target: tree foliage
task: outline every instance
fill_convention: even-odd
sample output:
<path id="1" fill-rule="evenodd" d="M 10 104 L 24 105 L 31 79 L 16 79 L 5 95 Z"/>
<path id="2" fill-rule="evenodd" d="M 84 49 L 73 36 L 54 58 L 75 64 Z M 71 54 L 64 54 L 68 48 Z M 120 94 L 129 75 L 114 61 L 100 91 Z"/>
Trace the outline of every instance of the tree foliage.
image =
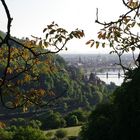
<path id="1" fill-rule="evenodd" d="M 129 9 L 128 12 L 120 16 L 118 20 L 107 23 L 105 22 L 103 23 L 98 20 L 98 12 L 97 14 L 97 18 L 96 22 L 103 25 L 104 27 L 98 34 L 98 38 L 104 41 L 106 41 L 110 44 L 107 44 L 114 50 L 110 53 L 115 53 L 118 55 L 120 62 L 125 74 L 125 80 L 121 86 L 117 88 L 113 95 L 112 103 L 98 107 L 93 111 L 89 119 L 88 124 L 83 127 L 81 133 L 82 139 L 87 140 L 92 140 L 90 139 L 99 140 L 125 140 L 123 139 L 132 140 L 137 140 L 140 136 L 139 132 L 140 130 L 140 120 L 139 122 L 140 114 L 140 95 L 139 97 L 140 91 L 139 83 L 140 81 L 140 56 L 139 54 L 136 60 L 134 53 L 139 52 L 140 38 L 138 30 L 139 28 L 139 19 L 140 14 L 139 11 L 140 5 L 139 1 L 135 0 L 129 0 L 126 2 L 122 0 L 123 4 Z M 122 55 L 131 51 L 132 53 L 133 57 L 133 64 L 129 65 L 129 67 L 124 65 L 121 60 Z M 101 42 L 95 43 L 97 49 Z M 91 40 L 86 43 L 89 44 L 95 41 Z M 101 46 L 105 47 L 104 45 Z"/>
<path id="2" fill-rule="evenodd" d="M 12 132 L 10 132 L 0 128 L 0 139 L 3 140 L 12 140 L 12 136 L 13 136 Z"/>
<path id="3" fill-rule="evenodd" d="M 137 60 L 136 57 L 135 52 L 137 55 L 140 49 L 140 38 L 139 34 L 140 22 L 140 14 L 139 12 L 140 4 L 138 0 L 126 0 L 128 1 L 122 0 L 123 4 L 128 8 L 128 12 L 125 13 L 121 15 L 120 16 L 117 20 L 109 22 L 101 22 L 98 18 L 98 10 L 97 8 L 97 15 L 96 23 L 97 23 L 103 26 L 103 28 L 98 32 L 98 36 L 99 42 L 97 39 L 97 41 L 93 39 L 89 40 L 86 44 L 88 45 L 89 44 L 92 48 L 93 44 L 97 49 L 100 46 L 104 47 L 103 48 L 108 46 L 113 50 L 109 53 L 114 53 L 118 55 L 119 59 L 119 65 L 121 65 L 124 71 L 124 72 L 129 71 L 130 71 L 135 67 L 139 67 L 139 56 Z M 122 54 L 129 53 L 127 52 L 132 53 L 132 58 L 133 58 L 132 62 L 130 62 L 129 66 L 127 66 L 123 65 L 121 58 L 124 55 Z"/>
<path id="4" fill-rule="evenodd" d="M 128 82 L 124 82 L 121 86 L 117 88 L 113 95 L 113 99 L 112 103 L 106 104 L 102 104 L 97 106 L 90 116 L 89 119 L 88 123 L 84 126 L 83 127 L 81 132 L 81 136 L 83 140 L 89 140 L 93 139 L 98 140 L 125 140 L 123 139 L 132 140 L 137 140 L 140 136 L 140 132 L 139 134 L 140 128 L 140 111 L 139 113 L 140 107 L 140 97 L 139 92 L 140 94 L 140 89 L 139 84 L 140 80 L 139 75 L 140 77 L 140 69 L 136 68 L 134 71 L 135 75 L 132 79 L 132 80 Z"/>
<path id="5" fill-rule="evenodd" d="M 87 124 L 82 127 L 82 130 L 80 136 L 81 134 L 82 140 L 89 140 L 93 139 L 98 140 L 110 140 L 111 135 L 112 131 L 111 131 L 114 117 L 113 119 L 113 117 L 114 113 L 113 115 L 113 105 L 109 104 L 99 104 L 96 108 L 91 114 L 89 118 L 89 120 Z"/>
<path id="6" fill-rule="evenodd" d="M 59 129 L 55 132 L 55 135 L 58 139 L 62 139 L 66 137 L 67 135 L 67 131 L 65 130 Z"/>
<path id="7" fill-rule="evenodd" d="M 66 126 L 66 122 L 62 116 L 59 112 L 48 111 L 48 112 L 40 116 L 39 119 L 42 123 L 42 129 L 46 129 L 44 130 L 48 129 L 52 129 L 61 128 Z"/>
<path id="8" fill-rule="evenodd" d="M 121 87 L 116 90 L 114 94 L 114 104 L 116 108 L 117 112 L 117 116 L 115 123 L 115 127 L 114 127 L 116 132 L 115 134 L 117 138 L 121 140 L 124 139 L 131 139 L 136 140 L 139 136 L 140 138 L 139 130 L 140 132 L 140 111 L 139 113 L 140 107 L 140 89 L 139 85 L 140 79 L 140 69 L 138 68 L 133 71 L 134 75 L 132 78 L 132 80 L 126 83 L 123 83 Z"/>
<path id="9" fill-rule="evenodd" d="M 32 37 L 33 39 L 31 40 L 27 38 L 23 40 L 16 39 L 11 36 L 11 27 L 13 18 L 12 20 L 10 13 L 10 12 L 6 3 L 5 0 L 1 0 L 1 3 L 5 11 L 5 13 L 7 17 L 7 31 L 4 35 L 0 36 L 0 70 L 1 68 L 0 77 L 0 98 L 3 105 L 4 106 L 10 109 L 20 107 L 24 107 L 25 112 L 29 105 L 30 107 L 33 103 L 34 104 L 38 105 L 42 103 L 42 97 L 48 93 L 50 92 L 48 90 L 48 92 L 43 89 L 39 89 L 37 90 L 31 87 L 26 90 L 21 90 L 20 86 L 21 87 L 25 86 L 26 84 L 30 83 L 30 85 L 39 79 L 40 73 L 41 72 L 39 69 L 40 65 L 44 65 L 44 70 L 48 72 L 50 72 L 55 71 L 55 67 L 50 54 L 57 53 L 65 48 L 66 50 L 66 45 L 71 39 L 76 38 L 80 39 L 80 38 L 84 36 L 84 34 L 83 30 L 76 29 L 76 30 L 70 32 L 70 33 L 65 29 L 61 27 L 60 27 L 54 22 L 53 22 L 44 29 L 43 32 L 46 36 L 42 38 L 40 38 L 33 36 Z"/>
<path id="10" fill-rule="evenodd" d="M 46 137 L 44 132 L 38 129 L 37 129 L 30 127 L 20 127 L 16 129 L 13 133 L 14 134 L 12 138 L 12 140 L 16 139 L 17 140 L 22 140 L 20 139 L 25 140 L 47 140 L 47 137 Z"/>

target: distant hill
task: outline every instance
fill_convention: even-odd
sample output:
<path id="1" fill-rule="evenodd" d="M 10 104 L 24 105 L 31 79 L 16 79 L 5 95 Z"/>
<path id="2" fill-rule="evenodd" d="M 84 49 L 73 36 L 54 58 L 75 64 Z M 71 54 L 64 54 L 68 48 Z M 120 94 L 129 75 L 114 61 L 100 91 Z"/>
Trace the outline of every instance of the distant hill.
<path id="1" fill-rule="evenodd" d="M 4 38 L 5 34 L 4 32 L 0 30 L 0 37 Z"/>

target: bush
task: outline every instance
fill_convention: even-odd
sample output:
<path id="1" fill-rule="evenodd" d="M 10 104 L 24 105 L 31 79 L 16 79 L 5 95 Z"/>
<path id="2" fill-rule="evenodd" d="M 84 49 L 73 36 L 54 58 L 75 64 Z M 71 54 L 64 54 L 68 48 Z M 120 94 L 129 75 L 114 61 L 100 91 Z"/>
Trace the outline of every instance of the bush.
<path id="1" fill-rule="evenodd" d="M 78 120 L 76 115 L 72 115 L 68 117 L 67 120 L 67 125 L 70 126 L 74 126 L 78 125 Z"/>
<path id="2" fill-rule="evenodd" d="M 44 133 L 44 132 L 38 129 L 35 129 L 31 127 L 19 127 L 19 128 L 15 130 L 14 135 L 12 140 L 47 140 L 47 138 Z"/>
<path id="3" fill-rule="evenodd" d="M 46 135 L 47 138 L 51 138 L 53 136 L 53 132 L 47 132 Z"/>
<path id="4" fill-rule="evenodd" d="M 80 125 L 87 121 L 87 118 L 88 118 L 89 114 L 88 112 L 81 109 L 77 109 L 69 113 L 65 118 L 66 119 L 66 122 L 68 126 L 73 126 L 71 123 L 68 122 L 70 121 L 70 118 L 73 118 L 71 116 L 73 116 L 73 115 L 77 117 L 78 122 L 76 122 L 76 124 L 73 125 Z M 78 124 L 77 124 L 78 123 Z"/>
<path id="5" fill-rule="evenodd" d="M 40 117 L 40 121 L 42 122 L 42 129 L 55 129 L 59 128 L 64 127 L 66 126 L 66 122 L 60 113 L 56 112 L 49 112 L 49 113 Z"/>
<path id="6" fill-rule="evenodd" d="M 10 126 L 22 127 L 31 126 L 31 127 L 39 129 L 41 127 L 42 123 L 38 120 L 32 120 L 21 118 L 12 118 L 14 119 L 10 120 L 9 125 Z"/>
<path id="7" fill-rule="evenodd" d="M 61 139 L 66 137 L 67 135 L 67 131 L 60 129 L 56 131 L 55 135 L 56 137 Z"/>
<path id="8" fill-rule="evenodd" d="M 12 136 L 13 136 L 12 132 L 9 132 L 3 129 L 0 129 L 0 140 L 12 140 Z"/>
<path id="9" fill-rule="evenodd" d="M 42 125 L 42 123 L 38 120 L 32 120 L 29 122 L 29 126 L 30 126 L 34 128 L 39 129 Z"/>

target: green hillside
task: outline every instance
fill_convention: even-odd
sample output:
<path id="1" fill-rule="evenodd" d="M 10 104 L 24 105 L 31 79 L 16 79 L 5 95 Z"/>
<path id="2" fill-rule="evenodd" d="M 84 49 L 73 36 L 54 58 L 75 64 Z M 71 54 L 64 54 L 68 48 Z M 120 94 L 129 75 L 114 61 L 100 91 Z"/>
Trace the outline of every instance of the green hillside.
<path id="1" fill-rule="evenodd" d="M 40 73 L 38 81 L 33 82 L 29 82 L 25 84 L 20 87 L 20 90 L 27 90 L 31 87 L 36 89 L 42 89 L 46 91 L 51 91 L 53 95 L 52 97 L 50 96 L 44 96 L 43 101 L 44 103 L 48 103 L 49 100 L 50 102 L 49 105 L 57 110 L 57 111 L 62 112 L 68 112 L 72 110 L 80 107 L 82 108 L 91 109 L 97 104 L 103 102 L 107 102 L 108 98 L 108 97 L 112 91 L 106 84 L 99 79 L 92 73 L 88 79 L 85 76 L 82 70 L 82 69 L 67 65 L 63 58 L 58 55 L 51 55 L 51 59 L 55 62 L 55 66 L 57 70 L 56 72 L 49 72 L 49 73 L 44 69 L 46 69 L 42 63 L 40 66 Z M 50 100 L 55 97 L 59 99 L 51 101 Z M 15 112 L 12 109 L 11 112 Z M 44 58 L 42 57 L 42 59 L 46 59 Z M 34 106 L 32 106 L 33 110 Z M 43 107 L 43 109 L 47 107 Z"/>
<path id="2" fill-rule="evenodd" d="M 2 39 L 5 35 L 5 33 L 1 31 L 0 32 L 0 37 L 2 37 Z"/>

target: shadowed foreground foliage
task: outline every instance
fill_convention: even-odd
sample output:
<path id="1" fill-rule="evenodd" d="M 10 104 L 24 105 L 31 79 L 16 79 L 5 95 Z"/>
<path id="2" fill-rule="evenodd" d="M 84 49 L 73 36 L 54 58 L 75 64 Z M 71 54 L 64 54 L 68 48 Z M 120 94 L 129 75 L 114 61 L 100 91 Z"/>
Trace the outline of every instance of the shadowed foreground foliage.
<path id="1" fill-rule="evenodd" d="M 44 133 L 44 132 L 38 129 L 37 129 L 30 127 L 19 127 L 14 129 L 10 128 L 12 129 L 5 131 L 7 130 L 0 129 L 0 139 L 3 140 L 47 140 L 47 138 Z"/>
<path id="2" fill-rule="evenodd" d="M 130 140 L 137 140 L 140 136 L 140 86 L 139 87 L 140 79 L 140 69 L 138 68 L 133 71 L 135 73 L 134 74 L 131 80 L 127 82 L 122 84 L 123 85 L 115 90 L 113 97 L 114 95 L 113 103 L 107 104 L 102 104 L 97 106 L 90 116 L 88 124 L 85 125 L 82 129 L 81 135 L 83 140 L 93 140 L 91 139 L 98 140 L 125 140 L 123 139 Z"/>
<path id="3" fill-rule="evenodd" d="M 96 48 L 98 48 L 100 44 L 104 47 L 108 44 L 112 50 L 111 53 L 115 53 L 118 57 L 119 61 L 119 65 L 121 66 L 123 70 L 125 75 L 124 82 L 121 86 L 117 88 L 112 97 L 112 102 L 109 104 L 102 104 L 96 107 L 89 118 L 89 122 L 82 128 L 81 134 L 82 140 L 136 140 L 140 139 L 140 52 L 140 38 L 138 30 L 140 27 L 139 20 L 140 15 L 139 11 L 140 7 L 140 2 L 137 0 L 127 0 L 129 1 L 122 0 L 123 4 L 128 8 L 128 12 L 125 13 L 119 17 L 116 21 L 106 22 L 100 22 L 98 19 L 98 10 L 97 13 L 97 18 L 96 22 L 104 26 L 98 33 L 98 37 L 103 43 L 97 41 L 91 40 L 86 43 L 91 44 L 91 48 L 95 44 Z M 121 59 L 124 54 L 129 52 L 133 53 L 132 54 L 132 60 L 129 66 L 125 66 Z"/>

